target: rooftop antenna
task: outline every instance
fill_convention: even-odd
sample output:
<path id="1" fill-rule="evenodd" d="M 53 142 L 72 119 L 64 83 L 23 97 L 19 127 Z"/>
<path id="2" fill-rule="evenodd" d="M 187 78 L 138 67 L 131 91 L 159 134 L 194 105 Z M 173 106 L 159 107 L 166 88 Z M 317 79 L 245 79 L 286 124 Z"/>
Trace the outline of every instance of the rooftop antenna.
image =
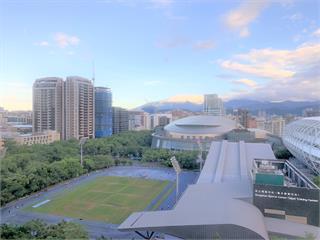
<path id="1" fill-rule="evenodd" d="M 92 78 L 93 86 L 95 86 L 95 65 L 93 60 L 92 62 Z"/>

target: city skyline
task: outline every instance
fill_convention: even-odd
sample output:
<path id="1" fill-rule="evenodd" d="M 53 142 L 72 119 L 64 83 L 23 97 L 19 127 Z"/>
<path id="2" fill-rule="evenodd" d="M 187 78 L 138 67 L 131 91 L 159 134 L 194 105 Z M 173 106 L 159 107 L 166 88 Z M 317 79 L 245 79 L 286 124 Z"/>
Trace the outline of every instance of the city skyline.
<path id="1" fill-rule="evenodd" d="M 1 25 L 2 45 L 0 105 L 9 110 L 32 110 L 32 84 L 36 79 L 44 77 L 62 77 L 77 75 L 91 79 L 93 75 L 93 61 L 95 66 L 95 86 L 111 87 L 114 97 L 114 105 L 127 108 L 133 108 L 148 102 L 170 99 L 194 99 L 206 93 L 216 93 L 224 99 L 241 98 L 276 101 L 289 100 L 318 100 L 320 95 L 319 76 L 320 48 L 319 39 L 320 33 L 319 22 L 319 1 L 300 1 L 233 1 L 228 2 L 196 1 L 152 0 L 148 1 L 93 1 L 43 2 L 31 1 L 27 3 L 2 1 Z"/>

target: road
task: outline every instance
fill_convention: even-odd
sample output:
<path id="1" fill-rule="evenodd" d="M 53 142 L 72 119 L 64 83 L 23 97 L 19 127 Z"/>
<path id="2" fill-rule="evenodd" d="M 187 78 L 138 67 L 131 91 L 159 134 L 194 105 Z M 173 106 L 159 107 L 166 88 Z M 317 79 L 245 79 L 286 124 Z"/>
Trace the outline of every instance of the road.
<path id="1" fill-rule="evenodd" d="M 158 208 L 164 210 L 171 209 L 175 203 L 175 182 L 176 176 L 174 170 L 170 168 L 154 167 L 128 166 L 119 166 L 93 172 L 79 177 L 66 182 L 61 183 L 49 188 L 45 191 L 40 192 L 7 204 L 5 207 L 1 208 L 1 223 L 5 223 L 22 224 L 33 219 L 40 219 L 47 223 L 52 224 L 57 223 L 63 220 L 75 222 L 79 223 L 85 227 L 89 234 L 90 238 L 97 238 L 102 236 L 114 238 L 140 238 L 134 233 L 121 232 L 117 230 L 118 225 L 114 224 L 109 224 L 105 222 L 84 220 L 46 214 L 30 212 L 22 210 L 26 207 L 50 199 L 52 199 L 59 194 L 64 191 L 72 189 L 77 186 L 93 180 L 98 177 L 103 176 L 118 176 L 135 177 L 148 179 L 167 180 L 171 182 L 164 191 L 162 191 L 159 195 L 145 210 L 151 210 L 154 206 L 167 192 L 170 188 L 174 188 L 169 195 Z M 193 184 L 198 177 L 199 172 L 187 171 L 183 171 L 180 175 L 180 182 L 179 187 L 181 195 L 189 184 Z"/>

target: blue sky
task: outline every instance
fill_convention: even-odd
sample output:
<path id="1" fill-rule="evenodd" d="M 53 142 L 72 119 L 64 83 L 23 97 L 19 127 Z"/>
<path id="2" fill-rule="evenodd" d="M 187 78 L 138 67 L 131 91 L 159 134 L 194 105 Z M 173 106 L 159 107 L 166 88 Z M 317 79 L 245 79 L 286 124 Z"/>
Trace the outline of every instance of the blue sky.
<path id="1" fill-rule="evenodd" d="M 208 93 L 217 93 L 225 99 L 242 98 L 277 101 L 288 100 L 314 100 L 320 98 L 320 56 L 319 1 L 262 0 L 252 1 L 196 0 L 158 0 L 50 1 L 16 1 L 0 0 L 0 10 L 1 72 L 0 105 L 8 109 L 32 109 L 32 83 L 37 78 L 51 76 L 63 77 L 75 75 L 91 78 L 93 60 L 95 67 L 96 86 L 107 86 L 112 88 L 114 99 L 114 105 L 130 108 L 152 101 L 167 99 L 201 101 L 201 95 Z"/>

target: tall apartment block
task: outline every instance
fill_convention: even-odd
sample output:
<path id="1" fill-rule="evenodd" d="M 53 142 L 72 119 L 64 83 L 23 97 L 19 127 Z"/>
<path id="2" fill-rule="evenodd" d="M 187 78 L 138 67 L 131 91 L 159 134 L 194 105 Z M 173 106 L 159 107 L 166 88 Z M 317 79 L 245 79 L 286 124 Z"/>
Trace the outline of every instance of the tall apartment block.
<path id="1" fill-rule="evenodd" d="M 250 113 L 249 112 L 247 109 L 237 109 L 237 119 L 238 123 L 239 123 L 245 128 L 249 128 Z"/>
<path id="2" fill-rule="evenodd" d="M 125 109 L 118 107 L 112 107 L 113 111 L 112 115 L 113 121 L 113 134 L 117 134 L 129 130 L 129 112 Z"/>
<path id="3" fill-rule="evenodd" d="M 225 110 L 223 105 L 223 101 L 219 98 L 217 94 L 207 94 L 205 95 L 204 96 L 204 100 L 203 111 L 207 114 L 215 116 L 224 116 L 225 114 Z"/>
<path id="4" fill-rule="evenodd" d="M 79 139 L 82 137 L 94 138 L 94 87 L 92 81 L 88 80 L 88 79 L 76 76 L 68 77 L 65 82 L 65 128 L 65 139 L 70 139 L 74 138 Z"/>
<path id="5" fill-rule="evenodd" d="M 112 93 L 110 88 L 102 87 L 95 87 L 95 136 L 96 138 L 107 137 L 112 135 Z"/>
<path id="6" fill-rule="evenodd" d="M 63 94 L 64 88 L 64 84 L 63 79 L 54 77 L 49 77 L 45 78 L 38 79 L 34 82 L 33 87 L 33 133 L 48 131 L 46 130 L 54 130 L 59 132 L 62 139 L 64 130 L 64 120 L 63 101 L 64 97 Z"/>
<path id="7" fill-rule="evenodd" d="M 273 117 L 271 120 L 271 133 L 277 136 L 280 136 L 280 138 L 283 134 L 285 126 L 285 120 L 281 117 Z"/>

